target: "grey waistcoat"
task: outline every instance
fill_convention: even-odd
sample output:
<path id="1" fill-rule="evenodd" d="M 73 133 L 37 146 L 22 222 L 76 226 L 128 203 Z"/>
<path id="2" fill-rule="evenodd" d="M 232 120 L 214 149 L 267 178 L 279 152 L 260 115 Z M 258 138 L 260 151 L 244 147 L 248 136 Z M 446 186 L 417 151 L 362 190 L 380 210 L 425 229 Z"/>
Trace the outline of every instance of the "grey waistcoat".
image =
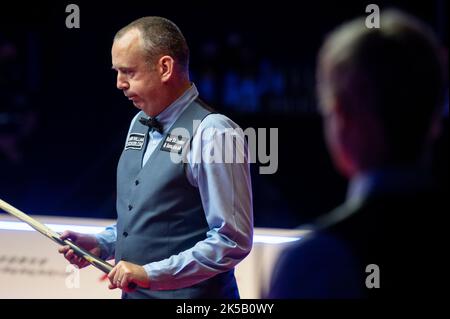
<path id="1" fill-rule="evenodd" d="M 122 260 L 141 265 L 162 260 L 177 254 L 194 246 L 197 242 L 205 239 L 209 230 L 198 189 L 192 186 L 187 179 L 183 162 L 173 163 L 170 157 L 170 152 L 161 150 L 167 135 L 165 135 L 144 166 L 141 165 L 147 142 L 149 128 L 136 120 L 129 134 L 135 138 L 130 144 L 130 137 L 118 163 L 117 174 L 117 238 L 115 254 L 116 263 Z M 229 270 L 190 287 L 174 290 L 155 291 L 150 289 L 138 289 L 134 292 L 121 294 L 123 298 L 238 298 L 239 296 L 233 270 Z M 186 108 L 169 130 L 169 134 L 172 129 L 181 127 L 186 129 L 192 138 L 194 120 L 202 120 L 212 112 L 198 98 Z"/>

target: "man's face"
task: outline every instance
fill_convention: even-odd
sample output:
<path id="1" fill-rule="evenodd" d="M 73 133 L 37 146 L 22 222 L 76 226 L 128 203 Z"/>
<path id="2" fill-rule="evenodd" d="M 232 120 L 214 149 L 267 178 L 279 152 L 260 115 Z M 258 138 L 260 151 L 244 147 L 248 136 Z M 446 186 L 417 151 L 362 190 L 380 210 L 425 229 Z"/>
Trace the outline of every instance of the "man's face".
<path id="1" fill-rule="evenodd" d="M 136 107 L 142 110 L 149 115 L 153 114 L 160 106 L 158 102 L 158 92 L 161 85 L 161 81 L 156 68 L 149 65 L 146 61 L 145 55 L 143 50 L 139 31 L 134 29 L 127 32 L 113 43 L 111 52 L 113 69 L 117 71 L 117 88 L 123 91 L 124 95 L 128 97 Z"/>

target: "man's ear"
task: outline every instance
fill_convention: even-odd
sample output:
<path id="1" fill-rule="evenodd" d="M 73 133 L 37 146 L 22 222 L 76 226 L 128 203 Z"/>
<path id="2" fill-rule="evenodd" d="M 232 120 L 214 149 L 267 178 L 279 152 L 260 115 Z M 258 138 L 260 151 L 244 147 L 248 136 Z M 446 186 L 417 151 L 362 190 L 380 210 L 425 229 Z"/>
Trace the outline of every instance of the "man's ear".
<path id="1" fill-rule="evenodd" d="M 332 107 L 336 123 L 339 129 L 345 128 L 349 119 L 350 114 L 349 113 L 343 105 L 342 101 L 338 98 L 333 99 L 333 103 Z"/>
<path id="2" fill-rule="evenodd" d="M 160 58 L 158 62 L 158 66 L 160 77 L 162 82 L 167 82 L 172 76 L 174 72 L 174 59 L 170 56 L 165 55 Z"/>

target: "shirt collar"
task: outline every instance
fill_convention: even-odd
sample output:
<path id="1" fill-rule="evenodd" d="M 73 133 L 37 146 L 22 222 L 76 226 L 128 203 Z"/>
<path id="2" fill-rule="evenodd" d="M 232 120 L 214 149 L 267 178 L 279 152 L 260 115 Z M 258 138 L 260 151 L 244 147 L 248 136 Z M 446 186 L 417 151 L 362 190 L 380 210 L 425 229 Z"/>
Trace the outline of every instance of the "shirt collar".
<path id="1" fill-rule="evenodd" d="M 382 193 L 392 193 L 422 189 L 430 186 L 431 182 L 427 169 L 419 166 L 414 166 L 408 167 L 392 167 L 368 171 L 358 174 L 350 181 L 347 194 L 347 201 L 355 202 L 359 202 L 364 200 L 371 195 Z"/>
<path id="2" fill-rule="evenodd" d="M 163 133 L 167 133 L 168 131 L 188 105 L 189 105 L 197 98 L 199 94 L 195 84 L 191 83 L 193 84 L 178 98 L 170 105 L 155 117 L 163 126 Z"/>

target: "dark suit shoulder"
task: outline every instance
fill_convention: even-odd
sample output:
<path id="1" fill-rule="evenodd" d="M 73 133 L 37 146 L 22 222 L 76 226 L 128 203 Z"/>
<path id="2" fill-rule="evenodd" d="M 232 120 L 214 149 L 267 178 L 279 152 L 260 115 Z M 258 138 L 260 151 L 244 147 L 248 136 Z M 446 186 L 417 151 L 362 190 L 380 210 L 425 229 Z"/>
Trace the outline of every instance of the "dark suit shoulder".
<path id="1" fill-rule="evenodd" d="M 318 232 L 289 247 L 282 253 L 272 278 L 272 282 L 269 297 L 274 298 L 304 298 L 308 299 L 325 298 L 353 298 L 362 297 L 362 290 L 359 284 L 360 278 L 359 266 L 357 260 L 345 242 L 325 232 Z"/>

